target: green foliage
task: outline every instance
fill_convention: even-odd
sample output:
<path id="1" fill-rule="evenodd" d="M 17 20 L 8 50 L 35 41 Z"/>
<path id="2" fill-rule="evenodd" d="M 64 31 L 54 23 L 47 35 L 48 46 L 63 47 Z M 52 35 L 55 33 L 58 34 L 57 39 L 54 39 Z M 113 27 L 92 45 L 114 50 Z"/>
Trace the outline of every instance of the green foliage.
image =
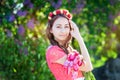
<path id="1" fill-rule="evenodd" d="M 47 20 L 47 16 L 50 11 L 54 11 L 55 9 L 62 8 L 68 9 L 73 15 L 73 19 L 77 24 L 79 28 L 90 54 L 92 62 L 94 67 L 98 67 L 104 65 L 104 63 L 107 59 L 112 58 L 116 58 L 118 54 L 117 46 L 120 42 L 120 38 L 119 34 L 120 30 L 120 17 L 119 13 L 120 9 L 120 5 L 119 0 L 90 0 L 92 1 L 86 0 L 2 0 L 0 4 L 0 36 L 0 80 L 54 80 L 53 76 L 50 72 L 46 63 L 45 58 L 45 53 L 46 49 L 49 44 L 48 40 L 46 39 L 45 32 Z M 72 42 L 73 46 L 79 50 L 79 48 L 78 44 L 75 39 Z"/>
<path id="2" fill-rule="evenodd" d="M 41 77 L 45 75 L 42 74 L 46 74 L 50 72 L 49 71 L 47 68 L 48 68 L 46 64 L 45 57 L 44 58 L 45 54 L 45 50 L 47 45 L 45 41 L 44 40 L 40 38 L 38 41 L 38 39 L 35 41 L 30 41 L 32 40 L 25 42 L 27 41 L 22 41 L 22 42 L 21 46 L 19 43 L 19 46 L 17 41 L 15 41 L 15 38 L 10 38 L 6 37 L 6 35 L 4 34 L 0 36 L 2 37 L 2 38 L 0 42 L 1 42 L 0 49 L 1 52 L 0 53 L 1 57 L 0 55 L 0 72 L 1 80 L 30 80 L 38 80 L 43 79 L 43 80 L 51 78 L 49 77 L 51 76 L 45 77 Z M 40 44 L 41 45 L 36 45 L 36 44 Z"/>
<path id="3" fill-rule="evenodd" d="M 92 72 L 91 71 L 89 72 L 84 72 L 85 80 L 96 80 Z"/>

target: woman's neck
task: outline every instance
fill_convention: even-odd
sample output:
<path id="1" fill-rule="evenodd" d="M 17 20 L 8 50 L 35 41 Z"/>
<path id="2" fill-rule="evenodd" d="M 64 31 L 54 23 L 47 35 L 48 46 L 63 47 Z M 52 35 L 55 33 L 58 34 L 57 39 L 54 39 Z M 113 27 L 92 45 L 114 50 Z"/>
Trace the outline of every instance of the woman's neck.
<path id="1" fill-rule="evenodd" d="M 55 39 L 58 43 L 60 46 L 64 46 L 65 45 L 65 41 L 63 41 Z"/>

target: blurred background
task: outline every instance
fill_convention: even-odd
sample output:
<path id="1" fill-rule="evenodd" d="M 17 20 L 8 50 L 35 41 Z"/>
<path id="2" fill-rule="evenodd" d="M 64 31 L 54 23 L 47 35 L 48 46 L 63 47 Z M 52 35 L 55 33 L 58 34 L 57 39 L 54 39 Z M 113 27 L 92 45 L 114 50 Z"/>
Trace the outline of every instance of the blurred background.
<path id="1" fill-rule="evenodd" d="M 45 30 L 47 26 L 47 17 L 49 13 L 50 12 L 60 8 L 63 9 L 68 9 L 73 15 L 73 21 L 75 21 L 79 28 L 82 36 L 84 40 L 90 54 L 91 60 L 94 68 L 93 72 L 94 76 L 95 74 L 96 80 L 120 80 L 120 47 L 120 0 L 0 0 L 0 80 L 55 80 L 48 67 L 46 63 L 45 56 L 46 49 L 49 44 L 49 42 L 45 34 Z M 79 46 L 76 40 L 72 40 L 73 47 L 79 50 Z"/>

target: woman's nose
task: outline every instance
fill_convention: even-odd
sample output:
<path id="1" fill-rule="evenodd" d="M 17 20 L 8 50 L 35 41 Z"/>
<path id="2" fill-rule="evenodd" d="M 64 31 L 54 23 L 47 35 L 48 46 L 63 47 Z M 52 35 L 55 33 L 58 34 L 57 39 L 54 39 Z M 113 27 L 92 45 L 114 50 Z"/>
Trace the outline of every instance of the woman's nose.
<path id="1" fill-rule="evenodd" d="M 61 31 L 62 33 L 66 32 L 65 28 L 62 28 Z"/>

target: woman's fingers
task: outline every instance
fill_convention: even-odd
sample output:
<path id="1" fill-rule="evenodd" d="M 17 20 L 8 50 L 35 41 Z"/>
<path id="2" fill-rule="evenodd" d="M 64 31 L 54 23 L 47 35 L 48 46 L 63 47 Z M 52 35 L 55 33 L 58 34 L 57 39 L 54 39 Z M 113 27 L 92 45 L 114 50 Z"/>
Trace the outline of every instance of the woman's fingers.
<path id="1" fill-rule="evenodd" d="M 71 26 L 72 30 L 77 30 L 78 29 L 76 24 L 72 21 L 70 21 Z"/>
<path id="2" fill-rule="evenodd" d="M 72 36 L 72 37 L 76 38 L 76 39 L 80 37 L 80 34 L 79 29 L 76 24 L 72 21 L 70 21 L 71 29 L 70 33 Z"/>

